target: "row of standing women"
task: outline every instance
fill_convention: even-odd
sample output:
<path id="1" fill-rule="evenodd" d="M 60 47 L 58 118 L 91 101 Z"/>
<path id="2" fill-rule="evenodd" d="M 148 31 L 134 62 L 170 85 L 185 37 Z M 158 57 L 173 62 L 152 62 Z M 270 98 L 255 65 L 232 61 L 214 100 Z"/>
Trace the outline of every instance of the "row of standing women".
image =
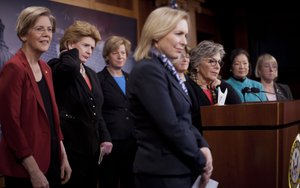
<path id="1" fill-rule="evenodd" d="M 129 112 L 129 104 L 126 93 L 128 74 L 120 70 L 126 61 L 131 45 L 127 39 L 120 37 L 112 37 L 106 41 L 103 54 L 107 64 L 106 68 L 98 75 L 85 64 L 95 48 L 97 43 L 101 38 L 99 31 L 95 26 L 83 21 L 76 21 L 71 26 L 67 28 L 60 42 L 60 56 L 51 60 L 47 64 L 40 59 L 41 54 L 48 50 L 55 28 L 55 19 L 47 7 L 28 7 L 21 12 L 17 24 L 17 31 L 23 47 L 5 65 L 0 74 L 0 96 L 1 100 L 0 117 L 3 134 L 0 144 L 1 159 L 0 164 L 0 173 L 4 175 L 6 188 L 29 187 L 97 187 L 98 171 L 99 155 L 106 155 L 111 154 L 109 158 L 105 156 L 101 164 L 100 187 L 128 187 L 133 187 L 133 179 L 132 166 L 135 150 L 135 141 L 133 135 L 133 124 Z M 114 143 L 114 152 L 111 151 Z M 118 177 L 122 177 L 119 182 Z"/>
<path id="2" fill-rule="evenodd" d="M 97 74 L 85 64 L 101 38 L 99 31 L 94 25 L 83 21 L 75 21 L 65 32 L 60 42 L 60 55 L 46 63 L 39 59 L 41 54 L 48 50 L 55 27 L 55 19 L 51 14 L 50 10 L 44 7 L 28 7 L 21 12 L 17 25 L 17 31 L 23 47 L 6 63 L 0 74 L 0 117 L 3 135 L 0 145 L 1 158 L 0 163 L 0 173 L 5 174 L 6 188 L 21 187 L 62 187 L 96 187 L 99 175 L 99 188 L 134 188 L 172 187 L 190 188 L 197 176 L 201 175 L 201 186 L 205 186 L 212 174 L 213 169 L 212 156 L 209 146 L 201 134 L 201 118 L 199 114 L 200 106 L 217 104 L 218 87 L 223 93 L 227 88 L 228 92 L 225 104 L 232 104 L 253 101 L 260 94 L 242 93 L 244 87 L 256 87 L 269 93 L 268 99 L 273 100 L 271 93 L 280 93 L 285 94 L 285 86 L 262 80 L 264 87 L 259 83 L 246 77 L 250 67 L 248 54 L 242 50 L 235 51 L 232 56 L 232 77 L 226 81 L 218 79 L 225 51 L 222 45 L 211 41 L 203 41 L 188 53 L 187 47 L 188 24 L 189 17 L 186 12 L 165 7 L 154 10 L 146 20 L 134 56 L 137 62 L 130 75 L 122 70 L 130 52 L 131 44 L 126 38 L 115 36 L 109 37 L 104 44 L 103 55 L 106 65 L 104 69 Z M 256 74 L 266 81 L 267 67 L 272 71 L 275 66 L 263 62 L 258 64 Z M 267 100 L 266 94 L 262 93 L 260 99 Z M 189 75 L 185 74 L 189 66 Z"/>

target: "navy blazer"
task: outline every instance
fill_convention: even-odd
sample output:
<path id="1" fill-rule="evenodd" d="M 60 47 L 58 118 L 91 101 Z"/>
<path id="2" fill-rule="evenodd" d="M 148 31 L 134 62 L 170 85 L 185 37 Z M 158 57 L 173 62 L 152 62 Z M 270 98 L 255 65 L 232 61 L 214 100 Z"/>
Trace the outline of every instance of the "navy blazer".
<path id="1" fill-rule="evenodd" d="M 74 49 L 64 52 L 60 56 L 60 58 L 53 59 L 48 63 L 52 68 L 55 91 L 56 98 L 60 113 L 61 124 L 61 128 L 64 135 L 64 141 L 65 147 L 68 153 L 70 152 L 86 156 L 93 156 L 99 150 L 101 142 L 110 141 L 110 136 L 103 119 L 102 112 L 103 96 L 100 83 L 95 72 L 84 64 L 84 67 L 92 85 L 92 90 L 90 90 L 86 82 L 80 72 L 80 60 L 78 57 L 78 51 L 75 47 Z"/>
<path id="2" fill-rule="evenodd" d="M 165 68 L 157 57 L 152 57 L 152 59 L 143 59 L 135 65 L 130 75 L 128 87 L 128 96 L 131 103 L 131 111 L 135 121 L 136 134 L 138 147 L 134 163 L 134 169 L 135 173 L 159 175 L 180 175 L 189 174 L 193 172 L 202 173 L 206 160 L 203 154 L 200 150 L 201 147 L 208 147 L 208 145 L 197 129 L 192 125 L 191 116 L 191 102 L 189 96 L 187 96 L 173 75 Z"/>
<path id="3" fill-rule="evenodd" d="M 130 118 L 130 114 L 129 107 L 130 109 L 129 101 L 126 94 L 124 94 L 120 87 L 111 75 L 106 66 L 102 71 L 97 73 L 99 79 L 101 84 L 102 92 L 103 90 L 104 102 L 102 108 L 103 116 L 110 134 L 112 140 L 124 140 L 133 138 L 133 122 L 131 116 Z M 128 87 L 128 78 L 129 74 L 123 71 L 122 71 L 124 76 L 126 80 L 126 91 Z"/>

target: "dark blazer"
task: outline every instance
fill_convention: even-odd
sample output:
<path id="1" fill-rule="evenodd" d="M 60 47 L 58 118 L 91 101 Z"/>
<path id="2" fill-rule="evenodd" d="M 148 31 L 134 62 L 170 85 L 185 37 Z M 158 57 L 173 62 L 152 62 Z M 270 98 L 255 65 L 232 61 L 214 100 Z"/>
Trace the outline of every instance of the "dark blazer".
<path id="1" fill-rule="evenodd" d="M 93 156 L 100 147 L 100 142 L 106 141 L 110 141 L 110 137 L 102 116 L 102 111 L 103 97 L 100 83 L 95 72 L 87 66 L 84 67 L 92 85 L 92 89 L 91 91 L 80 72 L 80 60 L 78 57 L 78 51 L 75 47 L 74 49 L 62 53 L 59 59 L 57 58 L 50 60 L 49 64 L 52 68 L 55 91 L 57 101 L 60 112 L 61 124 L 62 131 L 64 135 L 64 142 L 68 155 L 70 152 L 85 156 Z"/>
<path id="2" fill-rule="evenodd" d="M 16 177 L 28 177 L 28 173 L 22 165 L 20 161 L 25 157 L 32 155 L 35 159 L 39 167 L 43 173 L 46 173 L 50 163 L 50 143 L 51 139 L 50 130 L 50 126 L 47 115 L 39 89 L 29 64 L 24 53 L 20 49 L 4 66 L 0 74 L 0 118 L 2 131 L 3 135 L 0 144 L 0 174 Z M 51 70 L 45 62 L 39 61 L 40 68 L 47 84 L 50 94 L 53 112 L 53 115 L 55 130 L 59 140 L 62 140 L 62 135 L 59 126 L 59 118 L 58 109 L 56 105 L 54 90 L 52 80 Z"/>
<path id="3" fill-rule="evenodd" d="M 195 125 L 200 132 L 201 134 L 202 132 L 202 126 L 201 121 L 200 108 L 201 106 L 205 106 L 212 105 L 210 101 L 204 92 L 199 85 L 190 78 L 186 76 L 186 81 L 185 83 L 192 101 L 192 119 L 193 125 Z M 226 101 L 225 99 L 225 104 L 237 104 L 242 103 L 239 96 L 238 95 L 232 86 L 226 82 L 222 80 L 221 79 L 221 83 L 219 86 L 222 92 L 225 92 L 226 87 L 228 91 Z M 218 92 L 215 88 L 215 92 L 218 98 Z"/>
<path id="4" fill-rule="evenodd" d="M 101 72 L 97 73 L 98 77 L 100 81 L 104 97 L 104 102 L 102 107 L 103 117 L 107 125 L 112 140 L 123 140 L 128 139 L 133 137 L 133 122 L 130 116 L 129 106 L 129 101 L 127 97 L 123 92 L 109 72 L 105 66 Z M 122 71 L 125 77 L 126 81 L 126 91 L 128 87 L 128 73 Z"/>
<path id="5" fill-rule="evenodd" d="M 293 97 L 290 89 L 288 85 L 284 84 L 276 83 L 274 83 L 274 87 L 277 99 L 277 100 L 281 101 L 279 100 L 293 100 Z"/>
<path id="6" fill-rule="evenodd" d="M 128 94 L 131 104 L 131 111 L 134 117 L 138 147 L 134 163 L 134 171 L 137 173 L 159 175 L 179 175 L 188 174 L 192 172 L 201 173 L 206 163 L 206 160 L 203 154 L 199 152 L 199 148 L 204 146 L 209 147 L 204 139 L 192 124 L 190 111 L 191 107 L 191 102 L 189 96 L 188 97 L 172 74 L 165 68 L 157 57 L 152 57 L 152 59 L 146 59 L 142 60 L 135 65 L 130 75 L 128 89 Z"/>

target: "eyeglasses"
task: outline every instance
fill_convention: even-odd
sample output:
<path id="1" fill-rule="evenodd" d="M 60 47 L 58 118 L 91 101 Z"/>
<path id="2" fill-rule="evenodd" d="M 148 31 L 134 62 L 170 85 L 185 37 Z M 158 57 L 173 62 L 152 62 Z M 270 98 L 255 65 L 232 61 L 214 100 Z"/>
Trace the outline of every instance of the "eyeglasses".
<path id="1" fill-rule="evenodd" d="M 213 58 L 206 58 L 208 59 L 208 63 L 212 65 L 210 66 L 216 66 L 218 63 L 221 68 L 224 64 L 225 63 L 221 60 L 219 60 L 219 61 Z"/>
<path id="2" fill-rule="evenodd" d="M 53 27 L 47 27 L 47 28 L 40 26 L 36 26 L 38 27 L 34 27 L 33 30 L 34 31 L 40 34 L 41 34 L 47 31 L 48 32 L 52 33 L 53 31 Z"/>
<path id="3" fill-rule="evenodd" d="M 183 53 L 177 58 L 180 59 L 189 59 L 190 58 L 189 54 L 183 54 Z"/>

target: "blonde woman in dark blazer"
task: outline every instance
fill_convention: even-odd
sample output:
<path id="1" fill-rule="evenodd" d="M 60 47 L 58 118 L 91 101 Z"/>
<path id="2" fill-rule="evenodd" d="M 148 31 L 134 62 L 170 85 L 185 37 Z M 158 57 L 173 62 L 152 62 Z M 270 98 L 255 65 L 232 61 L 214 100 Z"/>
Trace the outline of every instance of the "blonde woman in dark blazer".
<path id="1" fill-rule="evenodd" d="M 152 11 L 145 23 L 134 57 L 137 62 L 130 74 L 128 89 L 128 94 L 131 104 L 131 110 L 135 123 L 137 142 L 138 147 L 134 162 L 135 182 L 137 188 L 151 188 L 155 187 L 164 188 L 190 188 L 194 180 L 194 175 L 202 175 L 202 180 L 205 185 L 211 175 L 213 170 L 211 153 L 205 140 L 196 128 L 192 125 L 191 114 L 191 102 L 186 88 L 183 82 L 179 77 L 174 67 L 171 62 L 180 56 L 187 44 L 188 26 L 189 15 L 186 12 L 166 7 L 162 7 Z"/>

